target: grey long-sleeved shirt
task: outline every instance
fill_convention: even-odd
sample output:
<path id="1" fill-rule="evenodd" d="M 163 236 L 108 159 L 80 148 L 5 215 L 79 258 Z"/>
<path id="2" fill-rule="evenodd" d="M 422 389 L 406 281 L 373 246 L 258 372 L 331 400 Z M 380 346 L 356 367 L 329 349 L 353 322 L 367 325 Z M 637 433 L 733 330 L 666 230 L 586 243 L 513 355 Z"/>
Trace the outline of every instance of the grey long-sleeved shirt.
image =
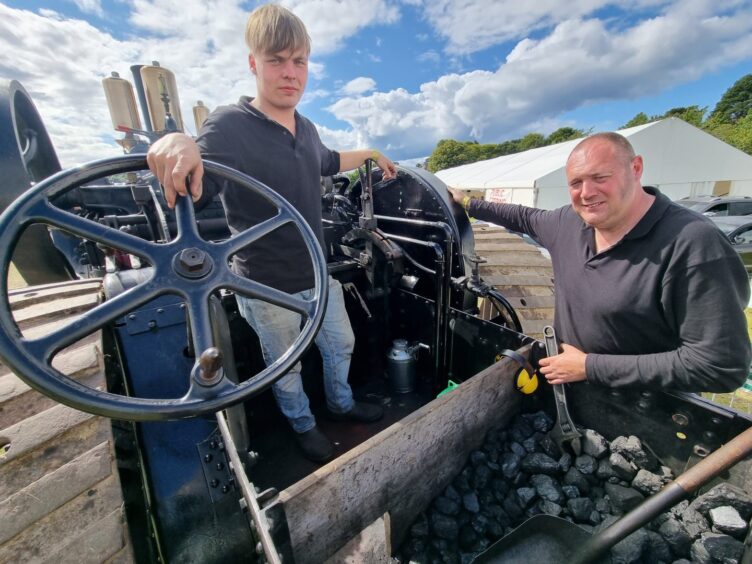
<path id="1" fill-rule="evenodd" d="M 655 188 L 644 187 L 657 198 L 644 217 L 619 243 L 600 253 L 595 252 L 594 230 L 585 224 L 570 206 L 550 211 L 509 204 L 494 204 L 473 199 L 468 207 L 470 215 L 531 236 L 548 249 L 552 258 L 555 281 L 555 327 L 560 340 L 588 353 L 586 367 L 588 382 L 607 386 L 639 385 L 686 391 L 732 391 L 743 383 L 747 375 L 752 354 L 744 311 L 749 299 L 749 284 L 745 269 L 739 257 L 717 228 L 706 218 L 672 202 Z"/>

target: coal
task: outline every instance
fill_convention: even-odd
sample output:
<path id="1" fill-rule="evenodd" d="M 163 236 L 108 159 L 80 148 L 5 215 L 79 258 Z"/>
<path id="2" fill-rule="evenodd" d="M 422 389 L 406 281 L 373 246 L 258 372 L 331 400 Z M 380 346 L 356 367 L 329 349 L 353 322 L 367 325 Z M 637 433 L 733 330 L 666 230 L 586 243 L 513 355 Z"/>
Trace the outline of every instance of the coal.
<path id="1" fill-rule="evenodd" d="M 658 462 L 655 456 L 648 450 L 644 448 L 642 443 L 638 437 L 633 436 L 627 437 L 618 437 L 610 444 L 611 452 L 619 453 L 632 462 L 638 467 L 652 471 L 658 468 Z"/>
<path id="2" fill-rule="evenodd" d="M 520 503 L 523 508 L 527 507 L 537 496 L 536 488 L 526 487 L 516 489 L 517 496 Z"/>
<path id="3" fill-rule="evenodd" d="M 577 522 L 589 522 L 592 514 L 595 509 L 593 501 L 588 498 L 575 498 L 567 500 L 566 505 L 573 519 Z"/>
<path id="4" fill-rule="evenodd" d="M 597 467 L 597 463 L 595 459 L 590 455 L 584 454 L 576 458 L 574 462 L 574 466 L 584 475 L 590 475 L 595 473 Z"/>
<path id="5" fill-rule="evenodd" d="M 567 485 L 572 485 L 577 486 L 581 493 L 587 494 L 590 490 L 590 484 L 583 474 L 575 467 L 571 467 L 564 476 L 563 483 Z"/>
<path id="6" fill-rule="evenodd" d="M 480 506 L 478 500 L 478 496 L 474 493 L 470 493 L 462 496 L 462 502 L 464 507 L 468 512 L 473 513 L 478 513 L 480 510 Z"/>
<path id="7" fill-rule="evenodd" d="M 644 500 L 644 496 L 635 489 L 607 483 L 605 489 L 609 497 L 610 503 L 613 509 L 620 513 L 626 513 L 638 505 Z"/>
<path id="8" fill-rule="evenodd" d="M 644 560 L 647 562 L 663 562 L 667 563 L 673 560 L 670 547 L 666 540 L 658 533 L 651 530 L 647 530 L 648 542 L 644 555 Z"/>
<path id="9" fill-rule="evenodd" d="M 601 530 L 663 487 L 673 476 L 671 470 L 661 465 L 647 446 L 634 436 L 617 437 L 610 443 L 595 431 L 582 429 L 582 454 L 575 458 L 559 449 L 548 434 L 554 421 L 544 411 L 519 416 L 505 429 L 491 429 L 482 446 L 470 453 L 466 465 L 410 527 L 406 538 L 397 554 L 400 563 L 470 563 L 476 555 L 534 515 L 547 514 L 569 520 L 587 531 Z M 738 561 L 741 542 L 749 530 L 748 521 L 752 513 L 752 497 L 744 491 L 728 484 L 721 484 L 691 502 L 684 501 L 655 518 L 650 524 L 626 537 L 611 550 L 611 561 L 625 563 L 647 562 L 680 564 L 701 562 L 726 563 Z"/>
<path id="10" fill-rule="evenodd" d="M 581 445 L 583 453 L 599 459 L 609 453 L 609 445 L 606 439 L 601 435 L 595 431 L 590 429 L 585 429 L 582 434 Z"/>
<path id="11" fill-rule="evenodd" d="M 611 550 L 611 564 L 635 564 L 643 562 L 643 555 L 647 553 L 650 541 L 646 530 L 642 529 L 638 529 L 616 544 Z"/>
<path id="12" fill-rule="evenodd" d="M 558 462 L 549 456 L 543 453 L 533 453 L 526 456 L 521 462 L 521 469 L 528 474 L 545 474 L 553 476 L 560 473 L 560 467 Z"/>
<path id="13" fill-rule="evenodd" d="M 530 476 L 530 481 L 540 498 L 559 504 L 565 501 L 565 496 L 561 488 L 553 478 L 547 475 L 541 474 Z"/>
<path id="14" fill-rule="evenodd" d="M 752 496 L 743 490 L 731 484 L 726 483 L 722 483 L 696 498 L 689 506 L 705 516 L 711 508 L 726 505 L 734 507 L 739 513 L 744 520 L 748 521 L 752 515 Z"/>
<path id="15" fill-rule="evenodd" d="M 522 457 L 515 453 L 505 453 L 502 458 L 501 463 L 501 469 L 504 476 L 508 478 L 514 478 L 519 473 L 521 465 Z"/>
<path id="16" fill-rule="evenodd" d="M 648 497 L 657 493 L 661 490 L 664 484 L 661 477 L 651 472 L 641 468 L 637 473 L 631 484 L 633 488 Z"/>
<path id="17" fill-rule="evenodd" d="M 664 538 L 674 554 L 678 556 L 685 557 L 690 556 L 690 550 L 693 540 L 682 523 L 676 518 L 672 516 L 661 525 L 659 531 L 660 535 Z"/>
<path id="18" fill-rule="evenodd" d="M 727 534 L 739 538 L 743 538 L 748 528 L 747 522 L 742 518 L 737 510 L 731 506 L 721 506 L 710 509 L 709 514 L 710 521 L 714 531 Z"/>
<path id="19" fill-rule="evenodd" d="M 696 539 L 702 534 L 711 530 L 707 521 L 701 513 L 697 511 L 690 505 L 684 512 L 681 517 L 687 531 L 692 538 L 692 539 Z"/>
<path id="20" fill-rule="evenodd" d="M 700 538 L 694 542 L 691 548 L 691 557 L 693 562 L 698 562 L 702 564 L 727 563 L 740 561 L 744 551 L 744 547 L 743 543 L 728 535 L 709 532 L 702 534 Z"/>
<path id="21" fill-rule="evenodd" d="M 434 501 L 434 508 L 439 512 L 445 515 L 449 516 L 453 516 L 459 514 L 460 508 L 460 504 L 457 502 L 448 498 L 442 496 L 438 496 Z"/>
<path id="22" fill-rule="evenodd" d="M 625 458 L 621 453 L 611 453 L 608 459 L 608 461 L 612 471 L 612 475 L 624 480 L 630 481 L 637 475 L 637 466 L 633 463 Z"/>
<path id="23" fill-rule="evenodd" d="M 454 540 L 458 537 L 459 531 L 459 526 L 457 520 L 437 511 L 432 513 L 431 512 L 430 523 L 432 531 L 439 539 Z"/>

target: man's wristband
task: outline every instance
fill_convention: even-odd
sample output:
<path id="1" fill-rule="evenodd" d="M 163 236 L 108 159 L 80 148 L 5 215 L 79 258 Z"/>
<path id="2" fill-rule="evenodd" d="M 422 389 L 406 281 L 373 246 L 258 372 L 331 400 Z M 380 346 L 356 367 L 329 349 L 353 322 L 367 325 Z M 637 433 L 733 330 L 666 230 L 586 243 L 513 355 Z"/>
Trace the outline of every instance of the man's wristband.
<path id="1" fill-rule="evenodd" d="M 377 150 L 373 150 L 371 153 L 370 157 L 373 161 L 378 162 L 378 160 L 380 157 L 380 152 Z"/>
<path id="2" fill-rule="evenodd" d="M 471 198 L 469 195 L 465 195 L 462 200 L 461 206 L 462 204 L 463 209 L 467 210 L 469 209 L 469 205 Z"/>

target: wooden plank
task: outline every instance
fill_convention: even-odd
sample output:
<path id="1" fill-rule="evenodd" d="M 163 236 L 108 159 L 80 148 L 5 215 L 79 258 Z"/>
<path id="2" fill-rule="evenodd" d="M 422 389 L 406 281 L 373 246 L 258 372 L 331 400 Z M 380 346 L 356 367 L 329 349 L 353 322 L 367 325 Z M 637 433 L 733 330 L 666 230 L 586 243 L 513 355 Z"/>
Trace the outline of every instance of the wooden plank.
<path id="1" fill-rule="evenodd" d="M 112 473 L 112 459 L 109 443 L 104 442 L 85 453 L 0 502 L 0 543 L 5 542 L 35 522 L 58 508 L 104 479 Z"/>
<path id="2" fill-rule="evenodd" d="M 102 442 L 111 439 L 111 424 L 109 420 L 99 417 L 91 417 L 61 434 L 56 436 L 51 440 L 20 456 L 15 456 L 12 460 L 0 459 L 0 499 L 4 499 L 65 464 L 72 459 L 93 448 Z M 14 447 L 12 443 L 7 455 L 13 452 Z M 5 435 L 0 431 L 0 437 Z"/>
<path id="3" fill-rule="evenodd" d="M 75 539 L 81 531 L 93 527 L 94 529 L 115 511 L 120 511 L 122 497 L 118 480 L 116 475 L 112 475 L 58 509 L 24 530 L 0 547 L 0 563 L 33 562 L 42 562 L 51 555 L 58 555 L 61 548 L 68 547 L 73 552 L 70 557 L 77 559 L 86 555 L 75 546 L 71 546 L 71 539 Z M 124 530 L 119 544 L 111 547 L 111 555 L 125 545 Z M 100 561 L 108 556 L 102 554 Z"/>
<path id="4" fill-rule="evenodd" d="M 35 391 L 12 373 L 0 377 L 0 429 L 6 428 L 28 417 L 54 406 L 57 402 Z M 90 388 L 104 387 L 104 375 L 98 346 L 90 343 L 80 347 L 66 349 L 57 355 L 53 360 L 53 367 Z"/>
<path id="5" fill-rule="evenodd" d="M 58 297 L 70 297 L 78 295 L 96 293 L 100 290 L 102 284 L 100 279 L 85 279 L 37 286 L 10 291 L 8 294 L 8 300 L 12 310 L 20 309 L 32 305 L 45 302 L 50 303 L 54 302 Z"/>
<path id="6" fill-rule="evenodd" d="M 496 287 L 501 286 L 538 286 L 553 287 L 554 285 L 552 277 L 543 275 L 519 275 L 511 274 L 507 275 L 501 274 L 496 274 L 488 277 L 482 276 L 485 282 Z"/>
<path id="7" fill-rule="evenodd" d="M 125 517 L 122 508 L 117 508 L 101 520 L 91 525 L 75 537 L 48 556 L 43 559 L 42 563 L 57 564 L 99 564 L 103 562 L 115 562 L 114 557 L 120 553 L 121 557 L 116 561 L 124 564 L 133 562 L 133 556 L 128 547 L 123 545 L 128 541 L 125 526 Z"/>
<path id="8" fill-rule="evenodd" d="M 0 467 L 5 465 L 37 448 L 70 429 L 94 417 L 93 415 L 86 413 L 59 404 L 54 407 L 3 430 L 0 433 L 11 445 L 4 458 L 0 460 Z"/>
<path id="9" fill-rule="evenodd" d="M 523 266 L 527 267 L 534 266 L 550 266 L 551 260 L 541 254 L 527 253 L 523 252 L 519 253 L 514 253 L 506 252 L 497 254 L 493 253 L 487 253 L 483 256 L 486 260 L 486 266 Z"/>
<path id="10" fill-rule="evenodd" d="M 505 358 L 462 384 L 452 392 L 436 399 L 280 493 L 280 499 L 284 504 L 290 530 L 294 555 L 298 564 L 322 562 L 386 511 L 391 515 L 392 546 L 398 546 L 412 521 L 449 482 L 465 463 L 469 453 L 480 446 L 487 431 L 494 426 L 506 424 L 518 410 L 521 397 L 515 389 L 512 376 L 518 365 Z"/>
<path id="11" fill-rule="evenodd" d="M 15 311 L 13 315 L 16 323 L 22 331 L 31 327 L 47 323 L 52 320 L 63 318 L 68 319 L 72 315 L 79 314 L 92 308 L 99 303 L 99 298 L 97 294 L 89 294 L 78 295 L 70 297 L 57 299 L 54 303 L 54 310 L 49 303 L 40 303 Z"/>
<path id="12" fill-rule="evenodd" d="M 486 252 L 507 251 L 517 253 L 523 253 L 533 255 L 540 255 L 542 254 L 538 248 L 530 245 L 514 243 L 482 242 L 476 242 L 475 248 L 476 253 L 485 255 Z"/>
<path id="13" fill-rule="evenodd" d="M 390 531 L 390 521 L 389 512 L 377 519 L 332 556 L 326 560 L 324 564 L 392 564 L 391 554 Z"/>
<path id="14" fill-rule="evenodd" d="M 126 544 L 121 550 L 104 561 L 104 564 L 132 564 L 135 560 L 132 548 L 132 544 L 128 538 Z"/>

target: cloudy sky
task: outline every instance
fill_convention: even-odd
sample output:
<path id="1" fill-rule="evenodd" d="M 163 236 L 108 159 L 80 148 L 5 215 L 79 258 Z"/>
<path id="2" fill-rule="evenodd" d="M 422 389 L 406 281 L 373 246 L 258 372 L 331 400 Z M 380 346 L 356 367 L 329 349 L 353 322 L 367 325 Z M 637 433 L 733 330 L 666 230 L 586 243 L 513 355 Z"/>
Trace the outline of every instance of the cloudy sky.
<path id="1" fill-rule="evenodd" d="M 334 149 L 375 147 L 402 161 L 428 156 L 441 138 L 498 142 L 533 132 L 548 133 L 561 126 L 599 130 L 616 129 L 640 111 L 659 114 L 672 107 L 696 104 L 712 108 L 726 89 L 752 69 L 752 3 L 748 0 L 543 0 L 524 2 L 517 0 L 281 0 L 305 21 L 313 42 L 310 80 L 300 110 L 318 125 L 323 141 Z M 0 2 L 0 79 L 18 79 L 34 99 L 65 167 L 120 153 L 107 111 L 101 81 L 113 70 L 130 79 L 130 65 L 155 61 L 175 72 L 188 131 L 195 134 L 191 108 L 199 98 L 211 108 L 255 92 L 255 82 L 247 67 L 247 51 L 243 42 L 244 18 L 257 3 L 231 0 L 30 0 Z"/>

